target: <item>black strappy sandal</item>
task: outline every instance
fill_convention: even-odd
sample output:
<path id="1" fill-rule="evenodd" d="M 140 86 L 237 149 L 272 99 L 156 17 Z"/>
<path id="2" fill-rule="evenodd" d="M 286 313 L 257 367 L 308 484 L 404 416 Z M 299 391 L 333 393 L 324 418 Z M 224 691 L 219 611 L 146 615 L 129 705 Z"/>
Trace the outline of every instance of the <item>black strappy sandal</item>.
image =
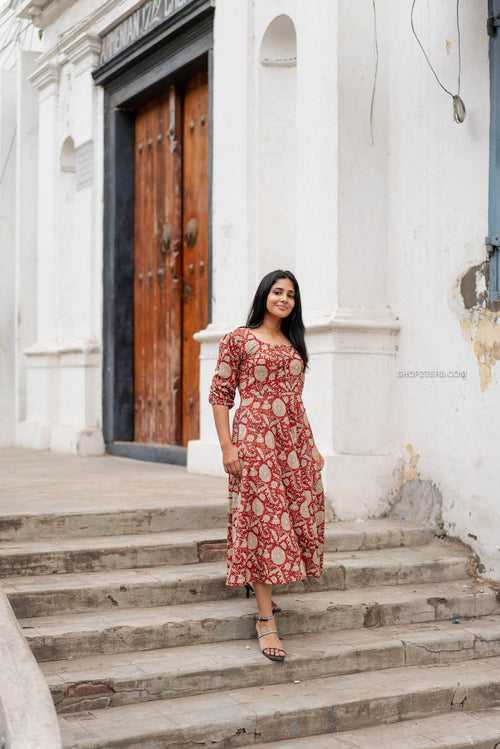
<path id="1" fill-rule="evenodd" d="M 250 595 L 255 595 L 255 592 L 253 588 L 250 583 L 245 583 L 246 593 L 246 599 L 250 598 Z M 276 604 L 272 601 L 272 614 L 281 613 L 282 609 Z"/>
<path id="2" fill-rule="evenodd" d="M 284 661 L 287 654 L 283 648 L 277 647 L 265 647 L 260 649 L 264 656 L 273 661 L 282 662 Z M 261 616 L 257 614 L 255 618 L 256 622 L 265 621 L 273 621 L 274 616 L 267 617 Z M 259 639 L 267 635 L 274 633 L 278 634 L 277 629 L 273 630 L 269 630 L 259 634 L 257 631 L 257 638 Z M 278 655 L 265 651 L 282 651 L 282 654 Z"/>

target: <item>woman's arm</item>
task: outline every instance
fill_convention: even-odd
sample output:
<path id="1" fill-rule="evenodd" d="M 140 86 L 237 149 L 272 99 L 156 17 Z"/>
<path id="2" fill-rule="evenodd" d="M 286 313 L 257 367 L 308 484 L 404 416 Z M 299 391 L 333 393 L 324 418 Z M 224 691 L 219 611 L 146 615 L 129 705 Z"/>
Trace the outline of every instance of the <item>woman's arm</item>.
<path id="1" fill-rule="evenodd" d="M 238 475 L 241 471 L 237 446 L 232 443 L 229 422 L 229 410 L 233 407 L 236 388 L 239 382 L 241 352 L 238 343 L 232 333 L 228 333 L 220 339 L 216 366 L 212 380 L 208 399 L 213 408 L 214 419 L 222 454 L 224 469 L 227 473 Z"/>
<path id="2" fill-rule="evenodd" d="M 239 460 L 238 450 L 237 446 L 232 443 L 229 424 L 229 407 L 222 405 L 212 404 L 215 424 L 221 449 L 224 468 L 226 473 L 237 475 L 241 474 L 241 466 Z"/>

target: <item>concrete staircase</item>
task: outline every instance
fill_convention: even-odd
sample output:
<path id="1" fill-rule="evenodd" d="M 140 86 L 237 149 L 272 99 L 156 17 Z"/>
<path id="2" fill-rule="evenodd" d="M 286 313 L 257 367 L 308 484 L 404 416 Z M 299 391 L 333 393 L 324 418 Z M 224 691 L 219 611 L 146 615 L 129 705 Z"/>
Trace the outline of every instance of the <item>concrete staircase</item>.
<path id="1" fill-rule="evenodd" d="M 225 503 L 208 501 L 108 510 L 98 506 L 0 515 L 0 579 L 48 682 L 60 717 L 65 749 L 189 749 L 269 746 L 278 749 L 372 749 L 383 742 L 385 749 L 493 749 L 500 744 L 500 601 L 493 589 L 472 579 L 468 551 L 458 543 L 434 538 L 428 530 L 382 520 L 329 526 L 324 579 L 277 589 L 273 596 L 283 609 L 277 620 L 289 656 L 284 664 L 271 663 L 261 655 L 255 638 L 254 601 L 224 585 Z"/>

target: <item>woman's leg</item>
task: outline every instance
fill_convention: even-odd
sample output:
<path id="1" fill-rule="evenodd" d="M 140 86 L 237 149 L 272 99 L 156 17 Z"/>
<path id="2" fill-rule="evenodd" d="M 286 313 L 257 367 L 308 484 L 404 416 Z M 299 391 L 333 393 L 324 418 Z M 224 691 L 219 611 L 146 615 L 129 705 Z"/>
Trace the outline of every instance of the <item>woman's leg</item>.
<path id="1" fill-rule="evenodd" d="M 268 621 L 256 622 L 257 632 L 260 634 L 265 631 L 277 629 L 276 622 L 272 613 L 272 585 L 266 583 L 256 582 L 251 582 L 255 592 L 258 614 L 267 617 L 273 617 Z M 276 648 L 270 651 L 272 655 L 283 655 L 285 652 L 281 642 L 277 633 L 270 634 L 260 638 L 261 649 L 268 648 Z"/>

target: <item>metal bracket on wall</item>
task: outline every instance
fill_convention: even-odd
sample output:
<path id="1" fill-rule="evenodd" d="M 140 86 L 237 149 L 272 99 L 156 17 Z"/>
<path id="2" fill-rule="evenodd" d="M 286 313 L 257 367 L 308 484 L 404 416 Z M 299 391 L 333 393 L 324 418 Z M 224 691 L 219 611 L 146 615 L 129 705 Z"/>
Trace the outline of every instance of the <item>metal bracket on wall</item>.
<path id="1" fill-rule="evenodd" d="M 493 235 L 495 236 L 485 238 L 485 242 L 487 249 L 488 255 L 491 256 L 495 251 L 500 249 L 500 235 Z"/>
<path id="2" fill-rule="evenodd" d="M 500 25 L 500 15 L 494 15 L 487 18 L 487 32 L 490 37 L 496 37 L 497 29 Z"/>
<path id="3" fill-rule="evenodd" d="M 489 297 L 491 302 L 500 302 L 500 235 L 495 235 L 491 237 L 486 237 L 486 244 L 488 253 L 489 271 Z"/>

